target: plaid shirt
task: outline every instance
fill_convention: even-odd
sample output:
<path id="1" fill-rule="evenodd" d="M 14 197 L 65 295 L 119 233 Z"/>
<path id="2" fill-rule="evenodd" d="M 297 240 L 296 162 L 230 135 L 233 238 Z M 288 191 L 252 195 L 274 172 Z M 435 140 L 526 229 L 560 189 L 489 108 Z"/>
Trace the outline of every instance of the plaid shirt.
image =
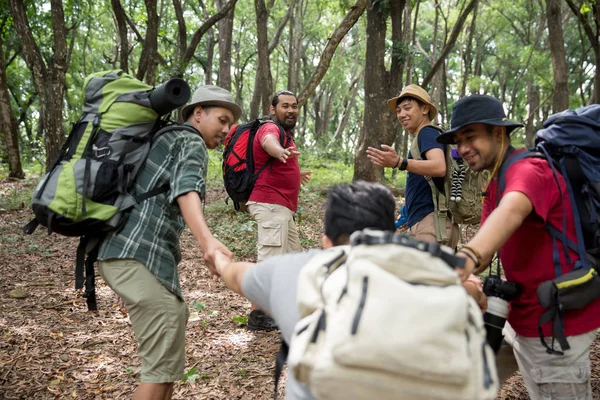
<path id="1" fill-rule="evenodd" d="M 185 223 L 178 205 L 176 201 L 177 197 L 192 191 L 197 191 L 204 200 L 208 157 L 206 145 L 200 135 L 181 130 L 168 132 L 157 138 L 150 151 L 149 155 L 136 180 L 134 194 L 140 194 L 168 183 L 170 187 L 168 191 L 136 204 L 121 230 L 110 233 L 102 243 L 98 260 L 119 259 L 135 259 L 145 265 L 165 286 L 168 290 L 183 300 L 177 268 L 181 258 L 179 238 L 185 227 Z"/>

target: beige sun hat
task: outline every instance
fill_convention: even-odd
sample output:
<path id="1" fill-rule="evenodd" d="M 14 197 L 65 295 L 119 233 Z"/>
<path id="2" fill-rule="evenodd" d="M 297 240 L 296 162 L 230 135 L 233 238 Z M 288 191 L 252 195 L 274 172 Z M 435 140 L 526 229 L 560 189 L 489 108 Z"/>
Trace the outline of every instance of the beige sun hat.
<path id="1" fill-rule="evenodd" d="M 226 108 L 232 111 L 234 118 L 234 122 L 240 118 L 242 111 L 239 105 L 234 102 L 231 93 L 225 89 L 211 85 L 202 85 L 194 93 L 190 104 L 186 105 L 182 110 L 182 115 L 184 122 L 188 119 L 190 114 L 196 106 L 217 106 Z"/>
<path id="2" fill-rule="evenodd" d="M 396 114 L 396 109 L 399 99 L 406 97 L 412 97 L 417 99 L 426 104 L 430 107 L 429 113 L 429 117 L 432 122 L 437 115 L 438 111 L 436 106 L 432 103 L 429 94 L 423 88 L 419 86 L 414 84 L 410 84 L 402 89 L 401 93 L 397 96 L 388 100 L 387 103 L 388 107 Z"/>

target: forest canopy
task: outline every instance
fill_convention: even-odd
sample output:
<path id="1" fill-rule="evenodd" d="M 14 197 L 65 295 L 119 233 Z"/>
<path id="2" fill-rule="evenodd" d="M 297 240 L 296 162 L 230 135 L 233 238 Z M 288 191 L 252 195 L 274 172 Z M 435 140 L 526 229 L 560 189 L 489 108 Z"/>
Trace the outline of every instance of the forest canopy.
<path id="1" fill-rule="evenodd" d="M 380 179 L 381 173 L 365 159 L 366 146 L 380 143 L 393 144 L 402 154 L 406 154 L 408 138 L 384 102 L 398 93 L 405 84 L 416 83 L 426 88 L 441 111 L 437 123 L 447 127 L 454 101 L 473 92 L 495 96 L 503 102 L 509 118 L 526 124 L 514 137 L 519 144 L 532 145 L 535 132 L 551 113 L 600 101 L 600 43 L 600 8 L 595 0 L 448 0 L 430 1 L 408 0 L 207 0 L 130 0 L 78 1 L 0 0 L 0 125 L 2 169 L 13 177 L 25 177 L 23 165 L 50 163 L 81 112 L 83 80 L 89 73 L 120 68 L 153 86 L 176 76 L 188 81 L 192 89 L 201 84 L 215 84 L 230 90 L 244 111 L 242 121 L 266 114 L 272 92 L 286 88 L 297 93 L 302 108 L 296 134 L 299 148 L 354 165 L 354 178 Z"/>

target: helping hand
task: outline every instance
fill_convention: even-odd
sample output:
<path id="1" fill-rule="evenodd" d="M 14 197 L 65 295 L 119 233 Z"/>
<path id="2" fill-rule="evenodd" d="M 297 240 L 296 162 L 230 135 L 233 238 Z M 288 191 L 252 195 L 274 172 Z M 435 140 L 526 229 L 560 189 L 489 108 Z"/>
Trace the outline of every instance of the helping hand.
<path id="1" fill-rule="evenodd" d="M 233 258 L 233 253 L 224 245 L 219 241 L 213 237 L 212 237 L 205 242 L 205 248 L 203 249 L 204 257 L 207 267 L 211 275 L 214 280 L 218 280 L 219 274 L 215 266 L 217 255 L 218 257 L 219 253 L 231 258 L 229 259 Z"/>
<path id="2" fill-rule="evenodd" d="M 373 147 L 367 147 L 367 156 L 371 162 L 375 165 L 379 167 L 386 167 L 391 168 L 395 167 L 400 159 L 398 154 L 393 147 L 383 144 L 380 147 L 384 150 L 379 150 Z"/>
<path id="3" fill-rule="evenodd" d="M 298 151 L 293 147 L 290 147 L 283 149 L 281 154 L 278 158 L 279 161 L 285 164 L 287 160 L 295 157 L 298 157 L 301 153 Z"/>

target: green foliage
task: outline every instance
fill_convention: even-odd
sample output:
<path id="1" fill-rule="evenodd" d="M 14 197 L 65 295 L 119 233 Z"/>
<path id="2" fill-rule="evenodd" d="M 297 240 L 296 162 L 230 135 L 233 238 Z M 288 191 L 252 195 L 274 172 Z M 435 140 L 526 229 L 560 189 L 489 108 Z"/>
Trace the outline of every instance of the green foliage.
<path id="1" fill-rule="evenodd" d="M 243 315 L 241 316 L 236 316 L 232 317 L 232 321 L 237 323 L 240 326 L 246 326 L 247 324 L 247 319 L 248 319 L 247 315 Z"/>
<path id="2" fill-rule="evenodd" d="M 185 383 L 186 382 L 193 384 L 197 381 L 196 380 L 201 378 L 200 374 L 196 373 L 198 372 L 196 368 L 191 368 L 188 372 L 184 373 L 184 374 L 181 380 Z"/>
<path id="3" fill-rule="evenodd" d="M 199 301 L 200 300 L 195 300 L 189 305 L 193 308 L 199 311 L 201 311 L 205 309 L 206 308 L 205 304 Z"/>

